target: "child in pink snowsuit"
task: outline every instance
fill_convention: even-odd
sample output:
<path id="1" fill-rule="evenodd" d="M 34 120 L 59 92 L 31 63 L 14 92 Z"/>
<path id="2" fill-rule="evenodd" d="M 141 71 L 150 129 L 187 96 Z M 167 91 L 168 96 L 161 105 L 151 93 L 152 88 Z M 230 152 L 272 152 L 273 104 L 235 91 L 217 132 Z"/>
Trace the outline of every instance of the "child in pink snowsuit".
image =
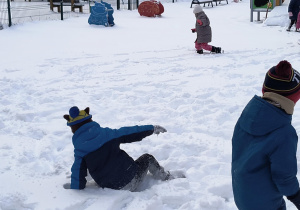
<path id="1" fill-rule="evenodd" d="M 197 53 L 202 54 L 203 54 L 203 49 L 216 53 L 221 53 L 221 48 L 219 47 L 212 46 L 208 44 L 212 39 L 212 34 L 210 24 L 210 22 L 208 18 L 200 5 L 196 5 L 193 11 L 194 15 L 195 13 L 196 21 L 196 28 L 191 30 L 193 33 L 197 32 L 197 38 L 195 42 L 195 47 L 197 51 Z"/>

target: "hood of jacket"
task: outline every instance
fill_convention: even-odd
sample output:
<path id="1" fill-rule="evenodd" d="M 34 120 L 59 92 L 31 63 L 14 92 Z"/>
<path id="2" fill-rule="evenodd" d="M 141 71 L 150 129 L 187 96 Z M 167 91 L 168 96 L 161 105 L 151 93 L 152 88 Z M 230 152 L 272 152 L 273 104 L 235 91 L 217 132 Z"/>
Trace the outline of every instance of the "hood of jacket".
<path id="1" fill-rule="evenodd" d="M 247 105 L 241 115 L 240 120 L 239 118 L 241 128 L 248 133 L 255 136 L 259 136 L 267 134 L 281 127 L 291 124 L 292 116 L 288 114 L 280 108 L 276 107 L 260 97 L 254 96 Z"/>
<path id="2" fill-rule="evenodd" d="M 205 15 L 204 11 L 201 11 L 201 12 L 195 14 L 195 16 L 198 20 L 201 16 L 203 17 L 204 16 L 205 18 L 206 14 Z"/>

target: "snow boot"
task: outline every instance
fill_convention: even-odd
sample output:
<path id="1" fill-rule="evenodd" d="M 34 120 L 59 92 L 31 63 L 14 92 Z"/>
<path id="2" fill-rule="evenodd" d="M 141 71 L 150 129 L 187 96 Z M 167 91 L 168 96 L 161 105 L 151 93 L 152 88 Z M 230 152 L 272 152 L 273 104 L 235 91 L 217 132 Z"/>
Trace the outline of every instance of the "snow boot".
<path id="1" fill-rule="evenodd" d="M 287 31 L 289 32 L 291 30 L 293 23 L 291 22 L 286 30 Z"/>
<path id="2" fill-rule="evenodd" d="M 166 172 L 167 174 L 163 181 L 165 181 L 175 179 L 175 177 L 168 171 Z"/>
<path id="3" fill-rule="evenodd" d="M 171 171 L 173 172 L 167 171 L 166 174 L 167 174 L 165 178 L 164 177 L 164 181 L 175 179 L 180 178 L 186 178 L 186 177 L 183 171 L 179 171 L 179 170 L 177 171 Z"/>
<path id="4" fill-rule="evenodd" d="M 199 50 L 197 50 L 198 55 L 199 54 L 203 54 L 203 49 Z"/>
<path id="5" fill-rule="evenodd" d="M 212 46 L 212 48 L 211 52 L 217 53 L 221 53 L 221 47 L 216 47 Z"/>
<path id="6" fill-rule="evenodd" d="M 185 178 L 186 178 L 184 171 L 180 170 L 175 170 L 173 171 L 168 171 L 169 174 L 170 172 L 170 179 Z"/>
<path id="7" fill-rule="evenodd" d="M 159 167 L 158 171 L 157 168 L 154 172 L 152 167 L 149 168 L 150 174 L 151 172 L 154 178 L 155 179 L 164 181 L 172 179 L 174 179 L 172 175 L 171 175 L 169 171 L 165 171 L 163 167 L 159 166 Z"/>

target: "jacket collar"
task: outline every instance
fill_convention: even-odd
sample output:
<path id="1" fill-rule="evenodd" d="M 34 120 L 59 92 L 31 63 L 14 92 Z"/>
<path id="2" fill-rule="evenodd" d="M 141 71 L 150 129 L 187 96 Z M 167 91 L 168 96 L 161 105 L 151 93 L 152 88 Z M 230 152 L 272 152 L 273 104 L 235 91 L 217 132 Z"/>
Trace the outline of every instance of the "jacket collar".
<path id="1" fill-rule="evenodd" d="M 264 99 L 275 106 L 282 109 L 288 114 L 292 115 L 294 110 L 295 103 L 291 100 L 283 96 L 276 93 L 270 92 L 265 92 L 262 97 Z"/>

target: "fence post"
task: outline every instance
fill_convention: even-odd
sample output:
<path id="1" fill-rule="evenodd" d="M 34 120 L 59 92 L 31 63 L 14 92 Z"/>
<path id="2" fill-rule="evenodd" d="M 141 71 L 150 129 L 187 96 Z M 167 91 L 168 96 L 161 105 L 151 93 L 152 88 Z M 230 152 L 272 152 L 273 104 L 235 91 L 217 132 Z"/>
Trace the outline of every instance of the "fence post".
<path id="1" fill-rule="evenodd" d="M 61 0 L 60 4 L 61 10 L 61 20 L 63 20 L 63 0 Z"/>
<path id="2" fill-rule="evenodd" d="M 131 10 L 131 0 L 128 0 L 128 10 Z"/>
<path id="3" fill-rule="evenodd" d="M 138 9 L 139 4 L 139 0 L 136 0 L 136 8 Z"/>
<path id="4" fill-rule="evenodd" d="M 120 0 L 117 0 L 117 10 L 120 10 Z"/>
<path id="5" fill-rule="evenodd" d="M 8 15 L 9 23 L 9 27 L 12 25 L 11 14 L 10 1 L 11 0 L 7 0 L 8 10 Z"/>

